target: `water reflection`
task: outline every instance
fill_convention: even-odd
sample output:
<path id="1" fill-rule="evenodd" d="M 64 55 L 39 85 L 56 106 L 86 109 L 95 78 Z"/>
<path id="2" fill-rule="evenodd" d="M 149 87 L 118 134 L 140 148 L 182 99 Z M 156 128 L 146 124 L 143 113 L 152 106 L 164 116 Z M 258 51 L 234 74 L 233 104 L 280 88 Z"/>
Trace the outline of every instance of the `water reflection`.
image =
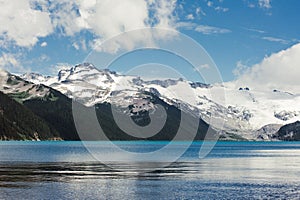
<path id="1" fill-rule="evenodd" d="M 193 178 L 192 174 L 197 175 L 199 163 L 189 162 L 191 163 L 180 162 L 174 163 L 170 166 L 145 173 L 144 170 L 145 167 L 152 167 L 158 163 L 111 163 L 110 166 L 119 165 L 115 168 L 122 169 L 119 171 L 100 163 L 20 163 L 2 163 L 0 166 L 0 186 L 4 186 L 5 181 L 8 185 L 19 182 L 42 182 L 46 181 L 67 182 L 71 180 L 82 179 L 152 179 L 175 178 L 181 178 L 189 173 Z M 131 168 L 138 169 L 140 166 L 141 171 L 136 170 L 132 172 Z"/>
<path id="2" fill-rule="evenodd" d="M 180 160 L 166 167 L 144 172 L 147 168 L 152 169 L 157 166 L 162 166 L 157 162 L 142 162 L 138 163 L 112 162 L 107 166 L 88 158 L 87 152 L 83 150 L 78 146 L 73 144 L 65 146 L 59 148 L 51 146 L 41 147 L 42 155 L 39 151 L 35 154 L 24 156 L 29 152 L 34 152 L 31 148 L 37 150 L 36 146 L 32 147 L 26 146 L 21 147 L 15 146 L 0 149 L 0 195 L 0 199 L 111 199 L 197 199 L 202 198 L 209 199 L 244 199 L 253 198 L 260 199 L 264 198 L 269 199 L 275 198 L 286 199 L 300 199 L 299 182 L 300 172 L 300 147 L 298 143 L 290 144 L 264 143 L 263 145 L 255 143 L 243 145 L 239 143 L 220 143 L 206 159 L 199 160 L 197 156 L 198 151 L 197 146 L 192 146 Z M 48 157 L 41 156 L 48 150 Z M 37 162 L 40 158 L 42 162 Z M 56 161 L 51 161 L 60 158 Z"/>
<path id="3" fill-rule="evenodd" d="M 147 173 L 141 172 L 126 171 L 133 164 L 117 163 L 113 164 L 122 166 L 123 171 L 116 171 L 106 166 L 99 163 L 5 163 L 0 165 L 0 197 L 6 199 L 32 198 L 37 199 L 80 199 L 84 198 L 101 199 L 163 199 L 198 198 L 234 198 L 238 196 L 246 198 L 286 198 L 295 199 L 300 196 L 298 179 L 300 172 L 299 168 L 300 164 L 298 159 L 297 164 L 289 167 L 286 163 L 284 164 L 279 160 L 275 163 L 262 157 L 264 159 L 245 159 L 243 160 L 234 158 L 230 159 L 208 159 L 201 162 L 178 162 L 164 168 Z"/>
<path id="4" fill-rule="evenodd" d="M 191 180 L 216 180 L 220 181 L 224 180 L 247 181 L 290 181 L 288 182 L 299 181 L 295 178 L 300 176 L 300 157 L 295 157 L 291 159 L 288 157 L 272 157 L 222 158 L 215 158 L 205 159 L 195 162 L 176 162 L 166 167 L 157 169 L 153 171 L 149 171 L 145 172 L 145 168 L 151 169 L 162 164 L 149 162 L 137 163 L 120 163 L 114 162 L 107 166 L 98 162 L 82 163 L 63 162 L 43 163 L 37 163 L 9 162 L 0 164 L 0 180 L 1 186 L 5 186 L 5 182 L 9 185 L 20 182 L 26 183 L 51 181 L 60 182 L 67 182 L 75 180 L 100 179 L 123 179 L 154 180 L 176 179 Z"/>

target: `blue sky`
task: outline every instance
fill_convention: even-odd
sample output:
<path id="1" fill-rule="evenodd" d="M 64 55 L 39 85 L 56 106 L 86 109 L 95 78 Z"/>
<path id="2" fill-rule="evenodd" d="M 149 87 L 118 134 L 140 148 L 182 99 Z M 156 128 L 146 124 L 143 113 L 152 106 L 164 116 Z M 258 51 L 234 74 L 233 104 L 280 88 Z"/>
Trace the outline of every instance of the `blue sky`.
<path id="1" fill-rule="evenodd" d="M 299 15 L 300 1 L 296 0 L 285 1 L 275 0 L 222 0 L 210 1 L 206 0 L 190 1 L 179 0 L 175 1 L 151 0 L 121 1 L 116 0 L 85 3 L 78 1 L 19 0 L 21 1 L 5 1 L 0 3 L 3 9 L 7 8 L 7 12 L 0 14 L 0 47 L 1 51 L 0 58 L 0 67 L 16 73 L 32 71 L 44 74 L 55 74 L 59 66 L 72 65 L 83 62 L 93 48 L 96 40 L 102 41 L 116 34 L 145 26 L 175 29 L 185 34 L 201 44 L 213 59 L 220 71 L 223 80 L 228 81 L 236 78 L 234 72 L 237 67 L 244 68 L 253 66 L 272 54 L 291 47 L 295 44 L 299 43 L 300 37 Z M 157 56 L 157 63 L 170 59 L 171 65 L 180 65 L 183 72 L 186 68 L 185 64 L 163 55 Z M 115 70 L 121 72 L 131 65 L 130 59 L 118 65 Z M 141 63 L 148 60 L 149 53 L 137 55 Z M 198 81 L 198 77 L 194 76 L 192 70 L 185 75 L 187 79 Z M 14 9 L 15 13 L 9 12 L 9 8 Z M 152 56 L 157 55 L 153 52 Z"/>

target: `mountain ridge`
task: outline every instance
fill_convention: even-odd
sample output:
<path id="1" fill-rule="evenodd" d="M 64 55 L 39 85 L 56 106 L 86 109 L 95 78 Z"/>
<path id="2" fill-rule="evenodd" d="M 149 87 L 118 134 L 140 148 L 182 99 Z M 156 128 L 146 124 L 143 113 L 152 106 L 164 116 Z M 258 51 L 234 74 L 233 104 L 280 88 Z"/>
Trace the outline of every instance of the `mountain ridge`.
<path id="1" fill-rule="evenodd" d="M 0 91 L 0 140 L 12 140 L 10 139 L 18 140 L 60 140 L 58 132 L 43 119 L 36 115 L 29 109 L 23 105 L 12 99 Z"/>
<path id="2" fill-rule="evenodd" d="M 113 105 L 107 102 L 98 103 L 91 107 L 87 107 L 69 98 L 53 88 L 40 84 L 36 85 L 17 76 L 7 73 L 7 77 L 2 77 L 3 84 L 5 81 L 7 87 L 2 89 L 7 93 L 5 96 L 13 101 L 17 100 L 19 107 L 29 110 L 38 118 L 40 118 L 51 128 L 57 132 L 57 137 L 66 140 L 101 140 L 105 138 L 98 137 L 96 130 L 92 130 L 93 124 L 89 125 L 89 129 L 85 134 L 78 135 L 76 126 L 73 118 L 73 114 L 72 106 L 77 105 L 82 109 L 80 115 L 82 115 L 89 120 L 86 121 L 92 121 L 87 114 L 91 111 L 96 108 L 96 113 L 99 122 L 105 131 L 108 138 L 112 140 L 139 140 L 142 138 L 132 137 L 118 127 L 114 120 L 111 109 Z M 129 115 L 136 124 L 143 126 L 150 122 L 149 117 L 157 112 L 156 106 L 153 104 L 160 104 L 166 108 L 168 115 L 167 121 L 163 128 L 156 135 L 144 139 L 151 140 L 171 140 L 174 138 L 182 140 L 189 140 L 193 139 L 200 140 L 204 138 L 209 125 L 199 118 L 192 116 L 187 113 L 182 112 L 177 107 L 169 105 L 154 94 L 142 91 L 134 97 L 137 99 L 147 101 L 152 104 L 148 109 L 141 110 L 138 107 L 134 108 L 135 104 L 134 102 L 126 107 L 119 107 L 119 108 L 123 114 L 129 107 Z M 182 114 L 190 118 L 189 123 L 193 120 L 195 123 L 189 124 L 189 126 L 185 128 L 185 134 L 178 138 L 176 134 L 180 123 Z M 23 139 L 13 135 L 10 139 L 18 140 Z M 10 78 L 16 81 L 13 84 L 7 83 Z M 20 91 L 26 93 L 26 95 L 16 95 Z M 50 138 L 40 138 L 43 140 L 47 140 Z M 7 103 L 5 107 L 10 107 Z M 194 132 L 195 133 L 194 137 L 192 137 Z"/>
<path id="3" fill-rule="evenodd" d="M 2 72 L 1 79 L 2 84 L 0 90 L 32 110 L 40 117 L 47 120 L 49 124 L 54 124 L 61 132 L 65 133 L 64 138 L 68 140 L 80 139 L 76 135 L 76 128 L 73 123 L 71 103 L 75 100 L 86 107 L 94 107 L 101 106 L 106 109 L 105 105 L 113 105 L 125 109 L 136 106 L 135 110 L 137 113 L 142 112 L 151 112 L 151 106 L 146 109 L 143 107 L 139 108 L 137 102 L 144 98 L 144 94 L 148 93 L 155 96 L 168 105 L 203 120 L 206 124 L 210 124 L 216 130 L 221 132 L 221 139 L 233 139 L 237 138 L 251 140 L 276 140 L 279 136 L 277 134 L 281 126 L 293 123 L 299 119 L 300 108 L 299 103 L 300 98 L 298 94 L 292 94 L 275 90 L 266 92 L 258 91 L 252 91 L 251 88 L 244 86 L 242 87 L 232 86 L 233 83 L 213 84 L 209 84 L 187 81 L 183 79 L 173 80 L 174 79 L 158 80 L 143 80 L 142 77 L 121 75 L 107 69 L 99 70 L 89 63 L 85 63 L 74 66 L 69 69 L 60 70 L 57 77 L 45 76 L 35 73 L 29 73 L 18 76 Z M 62 119 L 55 123 L 52 117 L 60 114 L 54 115 L 48 112 L 44 112 L 43 107 L 39 107 L 43 99 L 48 109 L 61 106 L 67 111 L 68 117 L 64 118 L 61 114 Z M 227 103 L 223 103 L 219 100 L 220 96 L 213 98 L 209 91 L 223 91 L 226 96 Z M 224 119 L 224 126 L 219 127 L 215 124 L 211 124 L 211 117 L 215 117 L 220 119 Z M 67 120 L 70 125 L 68 129 L 61 129 L 62 125 L 57 122 Z M 70 99 L 61 101 L 61 99 Z"/>
<path id="4" fill-rule="evenodd" d="M 226 121 L 224 127 L 214 127 L 231 133 L 238 134 L 249 139 L 258 139 L 256 134 L 252 134 L 265 126 L 272 124 L 284 125 L 300 120 L 300 94 L 292 94 L 286 91 L 273 90 L 263 91 L 253 90 L 246 86 L 242 86 L 234 85 L 234 81 L 221 84 L 208 84 L 188 81 L 183 79 L 151 80 L 143 80 L 142 77 L 121 75 L 106 69 L 99 70 L 93 65 L 89 63 L 75 65 L 68 70 L 64 70 L 64 76 L 60 76 L 48 78 L 48 81 L 41 82 L 37 80 L 26 79 L 29 81 L 45 84 L 61 92 L 70 98 L 75 98 L 88 107 L 101 103 L 107 102 L 125 107 L 127 107 L 139 92 L 146 91 L 154 93 L 171 105 L 180 106 L 209 123 L 211 117 L 215 116 Z M 220 91 L 222 92 L 227 102 L 220 100 L 222 96 L 215 95 Z M 23 78 L 27 79 L 24 74 Z"/>

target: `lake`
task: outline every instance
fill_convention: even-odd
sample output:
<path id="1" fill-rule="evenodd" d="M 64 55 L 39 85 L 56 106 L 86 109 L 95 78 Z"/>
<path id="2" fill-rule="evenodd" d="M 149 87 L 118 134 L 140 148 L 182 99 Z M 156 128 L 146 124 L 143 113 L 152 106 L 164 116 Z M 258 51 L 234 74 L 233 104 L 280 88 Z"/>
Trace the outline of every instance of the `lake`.
<path id="1" fill-rule="evenodd" d="M 168 163 L 168 156 L 173 155 L 175 151 L 188 143 L 186 142 L 175 142 L 170 149 L 155 160 L 135 160 L 127 154 L 117 155 L 116 151 L 109 146 L 107 142 L 67 142 L 63 141 L 51 142 L 0 142 L 0 199 L 275 199 L 300 199 L 300 142 L 217 142 L 211 152 L 204 158 L 199 159 L 199 151 L 203 144 L 202 142 L 193 142 L 185 152 L 176 162 Z M 166 146 L 169 142 L 153 142 L 139 141 L 137 142 L 114 142 L 117 146 L 125 151 L 142 154 L 158 150 Z M 101 163 L 95 154 L 104 155 L 105 160 Z"/>

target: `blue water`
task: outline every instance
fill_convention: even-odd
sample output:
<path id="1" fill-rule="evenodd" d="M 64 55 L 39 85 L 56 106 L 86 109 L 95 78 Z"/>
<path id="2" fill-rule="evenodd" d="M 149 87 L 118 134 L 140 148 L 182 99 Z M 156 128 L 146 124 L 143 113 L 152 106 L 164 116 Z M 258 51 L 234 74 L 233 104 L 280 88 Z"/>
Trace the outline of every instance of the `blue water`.
<path id="1" fill-rule="evenodd" d="M 145 160 L 133 163 L 132 158 L 125 158 L 115 152 L 107 142 L 89 142 L 84 144 L 80 142 L 0 142 L 0 199 L 275 199 L 300 199 L 300 142 L 218 142 L 205 158 L 199 160 L 199 151 L 202 146 L 202 142 L 194 142 L 176 162 L 170 163 L 163 162 L 167 158 L 187 143 L 185 142 L 178 142 L 172 145 L 171 151 L 156 160 Z M 115 142 L 115 144 L 126 152 L 145 153 L 156 151 L 166 146 L 169 142 L 141 142 Z M 97 159 L 93 153 L 106 155 L 109 159 L 104 162 Z"/>

